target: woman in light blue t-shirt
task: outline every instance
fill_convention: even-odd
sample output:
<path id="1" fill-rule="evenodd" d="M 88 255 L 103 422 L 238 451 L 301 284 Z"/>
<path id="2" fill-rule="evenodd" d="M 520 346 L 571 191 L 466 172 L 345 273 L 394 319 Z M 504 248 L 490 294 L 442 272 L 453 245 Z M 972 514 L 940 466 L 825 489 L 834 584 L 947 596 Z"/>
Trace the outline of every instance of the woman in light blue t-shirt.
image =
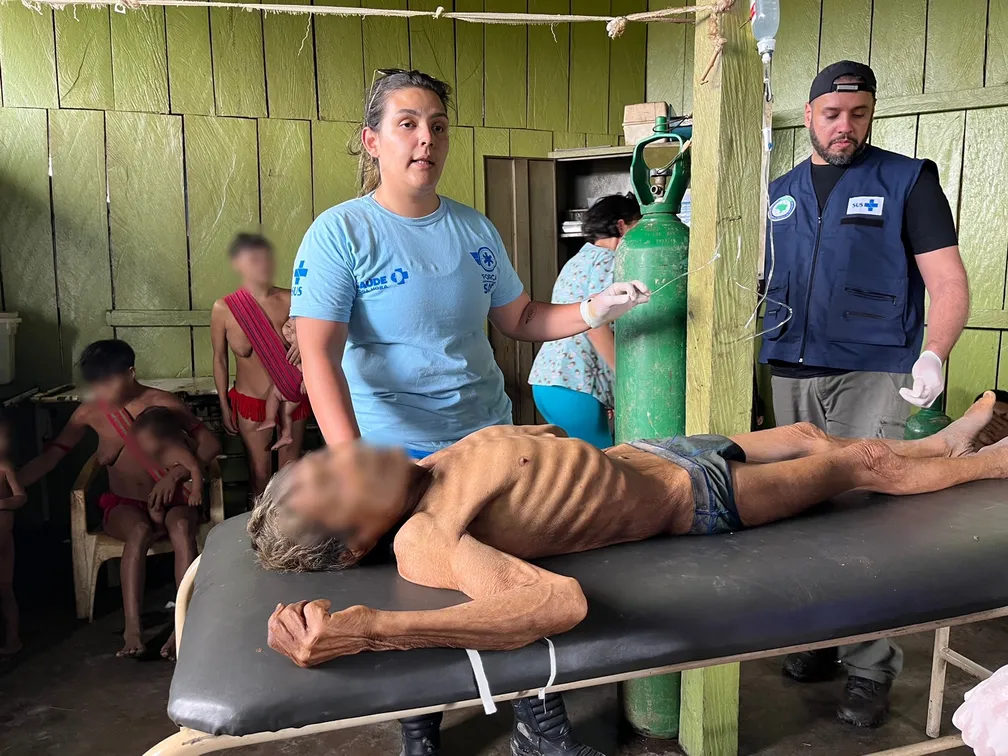
<path id="1" fill-rule="evenodd" d="M 567 305 L 531 301 L 513 268 L 499 233 L 482 213 L 438 195 L 436 186 L 449 157 L 449 87 L 422 72 L 383 71 L 369 94 L 361 136 L 361 196 L 323 212 L 307 231 L 294 263 L 291 314 L 295 319 L 305 386 L 326 444 L 335 445 L 360 437 L 372 443 L 400 446 L 419 459 L 487 426 L 511 423 L 511 405 L 484 329 L 487 319 L 500 333 L 520 341 L 541 342 L 566 338 L 612 321 L 650 297 L 643 283 L 613 284 Z M 572 739 L 560 694 L 550 693 L 544 700 L 523 698 L 515 703 L 516 715 L 523 725 L 512 732 L 512 752 L 546 756 L 602 756 Z M 441 715 L 430 715 L 403 720 L 403 754 L 437 756 Z"/>
<path id="2" fill-rule="evenodd" d="M 609 423 L 609 410 L 614 406 L 613 395 L 615 352 L 613 332 L 610 323 L 568 338 L 543 344 L 535 360 L 529 378 L 537 408 L 547 422 L 563 428 L 570 437 L 582 439 L 600 448 L 613 446 L 613 438 Z M 621 238 L 641 217 L 639 205 L 633 196 L 611 195 L 597 200 L 583 217 L 582 226 L 588 241 L 564 266 L 553 288 L 552 301 L 556 304 L 577 302 L 613 283 L 616 248 Z"/>
<path id="3" fill-rule="evenodd" d="M 497 230 L 481 212 L 438 195 L 437 184 L 449 155 L 448 85 L 419 72 L 389 71 L 376 81 L 370 94 L 361 136 L 361 196 L 323 212 L 305 234 L 293 270 L 291 315 L 295 318 L 305 383 L 321 432 L 329 445 L 359 437 L 375 444 L 404 446 L 416 459 L 432 453 L 483 427 L 511 423 L 511 406 L 484 327 L 487 320 L 502 334 L 520 341 L 542 342 L 569 337 L 609 322 L 650 296 L 642 283 L 612 284 L 565 304 L 533 302 L 525 292 Z"/>

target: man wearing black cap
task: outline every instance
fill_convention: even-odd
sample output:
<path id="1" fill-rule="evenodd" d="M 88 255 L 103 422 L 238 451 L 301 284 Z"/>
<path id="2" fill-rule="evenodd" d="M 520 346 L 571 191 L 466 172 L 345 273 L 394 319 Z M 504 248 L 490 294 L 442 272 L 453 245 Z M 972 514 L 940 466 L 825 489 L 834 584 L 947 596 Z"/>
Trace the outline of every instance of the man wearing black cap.
<path id="1" fill-rule="evenodd" d="M 770 186 L 764 277 L 767 295 L 761 361 L 771 365 L 773 402 L 777 425 L 807 421 L 836 436 L 901 438 L 911 405 L 929 407 L 944 390 L 943 366 L 966 321 L 970 299 L 950 205 L 941 188 L 936 165 L 868 145 L 875 104 L 876 77 L 868 65 L 842 60 L 823 69 L 812 83 L 804 115 L 814 153 Z M 837 716 L 858 726 L 877 726 L 887 718 L 890 685 L 902 667 L 902 650 L 890 641 L 881 640 L 837 649 L 789 655 L 783 672 L 801 682 L 831 678 L 844 663 L 849 680 Z M 922 353 L 925 290 L 930 296 L 926 345 Z"/>

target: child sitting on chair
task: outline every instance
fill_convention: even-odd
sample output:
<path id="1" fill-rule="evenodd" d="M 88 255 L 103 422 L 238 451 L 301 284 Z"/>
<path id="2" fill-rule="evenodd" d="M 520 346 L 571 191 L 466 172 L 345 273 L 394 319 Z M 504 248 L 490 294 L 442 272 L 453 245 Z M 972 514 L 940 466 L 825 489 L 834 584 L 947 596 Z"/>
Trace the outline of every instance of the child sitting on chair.
<path id="1" fill-rule="evenodd" d="M 168 470 L 179 464 L 188 471 L 192 481 L 184 486 L 187 504 L 191 507 L 200 507 L 203 500 L 203 478 L 201 466 L 189 445 L 188 437 L 184 431 L 175 412 L 165 407 L 155 406 L 146 409 L 138 415 L 131 428 L 131 432 L 141 450 L 156 464 Z M 156 533 L 164 533 L 166 511 L 172 504 L 155 503 L 152 495 L 147 509 Z"/>
<path id="2" fill-rule="evenodd" d="M 25 504 L 27 498 L 23 488 L 16 477 L 14 466 L 11 461 L 13 446 L 13 426 L 7 417 L 0 415 L 0 611 L 2 615 L 4 630 L 4 641 L 0 649 L 0 655 L 11 655 L 18 652 L 22 646 L 19 636 L 19 613 L 13 589 L 14 559 L 14 543 L 13 534 L 14 512 Z"/>
<path id="3" fill-rule="evenodd" d="M 294 413 L 304 400 L 289 401 L 273 383 L 266 398 L 265 421 L 258 426 L 257 430 L 268 430 L 274 428 L 277 423 L 276 419 L 279 411 L 281 415 L 281 419 L 278 437 L 270 450 L 276 450 L 293 443 L 293 433 Z M 294 342 L 293 330 L 295 325 L 293 319 L 288 319 L 282 329 L 284 336 L 290 343 Z M 302 397 L 307 395 L 303 380 L 300 387 Z"/>

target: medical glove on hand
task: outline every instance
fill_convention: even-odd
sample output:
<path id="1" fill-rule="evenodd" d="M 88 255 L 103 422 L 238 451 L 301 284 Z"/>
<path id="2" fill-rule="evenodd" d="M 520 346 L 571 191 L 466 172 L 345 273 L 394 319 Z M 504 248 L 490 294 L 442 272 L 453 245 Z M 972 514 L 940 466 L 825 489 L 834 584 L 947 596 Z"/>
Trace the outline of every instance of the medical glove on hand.
<path id="1" fill-rule="evenodd" d="M 614 283 L 603 291 L 581 302 L 580 309 L 581 316 L 590 328 L 597 328 L 604 324 L 614 321 L 635 307 L 648 301 L 651 293 L 645 284 L 639 281 Z"/>
<path id="2" fill-rule="evenodd" d="M 994 675 L 965 694 L 965 701 L 954 714 L 953 723 L 962 733 L 964 743 L 971 748 L 979 756 L 1008 756 L 1008 666 L 997 671 Z"/>
<path id="3" fill-rule="evenodd" d="M 930 351 L 924 351 L 915 363 L 912 369 L 912 376 L 914 380 L 912 389 L 901 388 L 899 392 L 902 398 L 908 402 L 918 407 L 929 408 L 943 391 L 944 387 L 943 365 L 941 359 L 934 353 Z"/>

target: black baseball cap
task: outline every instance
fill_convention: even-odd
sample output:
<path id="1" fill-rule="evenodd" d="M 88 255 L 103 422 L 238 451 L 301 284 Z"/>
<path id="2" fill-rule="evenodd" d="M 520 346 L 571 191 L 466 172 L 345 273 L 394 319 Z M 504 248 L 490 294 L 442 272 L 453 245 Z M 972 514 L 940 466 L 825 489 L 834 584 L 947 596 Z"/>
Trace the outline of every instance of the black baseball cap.
<path id="1" fill-rule="evenodd" d="M 843 92 L 866 91 L 875 95 L 877 86 L 876 78 L 873 71 L 868 65 L 848 60 L 843 60 L 827 66 L 818 73 L 811 85 L 808 102 L 811 102 L 822 95 L 834 92 Z M 836 80 L 845 77 L 858 77 L 862 81 L 838 84 Z"/>

